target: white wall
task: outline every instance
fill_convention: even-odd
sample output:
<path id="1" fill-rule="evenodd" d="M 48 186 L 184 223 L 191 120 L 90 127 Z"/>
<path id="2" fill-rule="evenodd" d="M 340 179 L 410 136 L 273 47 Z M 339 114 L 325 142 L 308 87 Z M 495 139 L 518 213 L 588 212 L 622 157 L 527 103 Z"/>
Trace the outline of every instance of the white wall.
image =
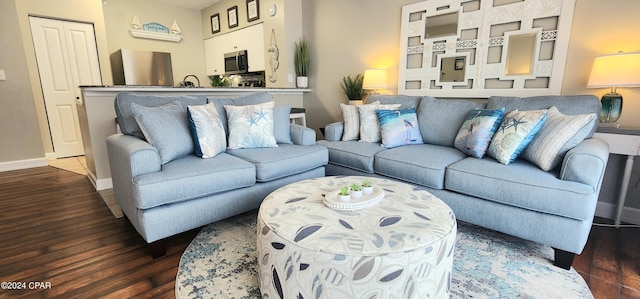
<path id="1" fill-rule="evenodd" d="M 108 55 L 120 49 L 149 50 L 171 53 L 174 79 L 174 85 L 179 85 L 186 75 L 192 74 L 198 77 L 202 86 L 209 87 L 210 83 L 205 71 L 204 56 L 203 31 L 200 11 L 144 0 L 110 0 L 103 6 L 104 14 L 104 20 L 107 32 Z M 133 17 L 137 13 L 141 24 L 156 22 L 170 28 L 175 19 L 181 29 L 182 40 L 178 42 L 172 42 L 148 39 L 134 38 L 129 31 Z M 191 77 L 189 81 L 195 81 Z"/>

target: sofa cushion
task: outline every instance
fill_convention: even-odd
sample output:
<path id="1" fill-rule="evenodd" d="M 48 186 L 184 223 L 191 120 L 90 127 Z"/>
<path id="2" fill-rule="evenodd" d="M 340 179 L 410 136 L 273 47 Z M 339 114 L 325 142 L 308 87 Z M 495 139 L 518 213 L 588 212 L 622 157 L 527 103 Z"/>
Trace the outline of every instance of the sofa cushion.
<path id="1" fill-rule="evenodd" d="M 448 165 L 466 158 L 465 154 L 451 147 L 426 144 L 420 145 L 412 145 L 395 148 L 379 152 L 375 156 L 375 160 L 374 165 L 375 173 L 420 185 L 436 189 L 444 189 L 445 170 Z"/>
<path id="2" fill-rule="evenodd" d="M 522 98 L 518 97 L 513 97 L 491 96 L 487 104 L 487 109 L 495 109 L 505 107 L 505 114 L 515 109 L 524 110 L 532 110 L 547 109 L 555 105 L 561 113 L 568 115 L 572 115 L 594 113 L 599 116 L 601 104 L 599 99 L 593 95 L 574 95 L 570 96 L 539 96 Z M 590 122 L 588 133 L 586 138 L 590 138 L 598 127 L 598 117 Z"/>
<path id="3" fill-rule="evenodd" d="M 206 102 L 211 102 L 215 105 L 224 127 L 228 137 L 229 134 L 227 116 L 224 106 L 227 105 L 243 106 L 250 105 L 254 105 L 268 102 L 271 100 L 267 92 L 258 92 L 260 93 L 251 94 L 235 98 L 220 98 L 210 97 L 206 98 Z"/>
<path id="4" fill-rule="evenodd" d="M 498 164 L 492 159 L 486 157 L 482 159 L 468 158 L 461 161 L 454 163 L 447 168 L 445 180 L 446 189 L 464 194 L 526 209 L 583 220 L 593 216 L 593 211 L 588 209 L 593 206 L 585 203 L 589 198 L 597 195 L 593 187 L 580 183 L 558 179 L 557 173 L 541 171 L 538 167 L 519 158 L 509 165 Z"/>
<path id="5" fill-rule="evenodd" d="M 143 106 L 149 107 L 165 105 L 172 102 L 177 101 L 181 103 L 185 107 L 189 105 L 201 105 L 206 104 L 206 98 L 203 96 L 175 96 L 177 95 L 166 96 L 132 93 L 128 92 L 118 93 L 114 102 L 115 110 L 118 124 L 122 133 L 128 135 L 132 135 L 144 139 L 144 136 L 133 115 L 131 103 L 136 103 Z"/>
<path id="6" fill-rule="evenodd" d="M 413 107 L 417 108 L 421 98 L 420 96 L 395 95 L 391 95 L 379 94 L 375 93 L 369 95 L 366 99 L 366 104 L 370 104 L 376 102 L 383 105 L 390 104 L 401 104 L 400 109 L 405 109 Z"/>
<path id="7" fill-rule="evenodd" d="M 333 164 L 369 173 L 374 173 L 374 155 L 379 152 L 385 150 L 379 143 L 372 143 L 353 141 L 332 141 L 320 140 L 316 142 L 319 145 L 324 146 L 328 149 L 329 159 L 332 165 Z"/>
<path id="8" fill-rule="evenodd" d="M 537 165 L 544 171 L 548 171 L 554 168 L 560 164 L 565 154 L 572 148 L 584 140 L 589 132 L 591 121 L 596 118 L 596 114 L 592 113 L 588 114 L 570 115 L 565 115 L 558 111 L 559 110 L 553 105 L 548 112 L 547 118 L 538 133 L 527 147 L 522 154 L 523 158 Z"/>
<path id="9" fill-rule="evenodd" d="M 195 148 L 196 155 L 203 158 L 210 158 L 226 150 L 226 135 L 216 109 L 213 103 L 209 103 L 204 105 L 187 106 L 188 117 Z"/>
<path id="10" fill-rule="evenodd" d="M 277 147 L 277 143 L 275 138 L 274 119 L 274 102 L 261 103 L 261 104 L 241 106 L 229 105 L 224 106 L 227 114 L 229 133 L 229 140 L 228 149 L 253 148 Z"/>
<path id="11" fill-rule="evenodd" d="M 419 125 L 421 129 L 422 138 L 425 143 L 453 147 L 459 129 L 472 109 L 481 109 L 485 108 L 485 104 L 465 100 L 437 99 L 427 96 L 422 98 L 417 110 Z"/>
<path id="12" fill-rule="evenodd" d="M 177 158 L 193 153 L 194 149 L 193 142 L 190 132 L 186 109 L 182 105 L 180 102 L 176 101 L 165 105 L 150 107 L 146 107 L 135 103 L 131 103 L 131 107 L 134 117 L 143 133 L 145 140 L 157 149 L 161 159 L 161 164 L 165 164 Z"/>
<path id="13" fill-rule="evenodd" d="M 457 149 L 467 154 L 476 158 L 482 158 L 486 152 L 493 136 L 501 122 L 504 115 L 504 108 L 498 109 L 473 109 L 469 114 L 460 129 L 455 139 L 454 146 Z"/>
<path id="14" fill-rule="evenodd" d="M 357 107 L 360 105 L 349 105 L 340 103 L 341 114 L 342 114 L 344 125 L 343 135 L 341 140 L 344 141 L 359 140 L 360 120 L 359 113 Z M 370 106 L 377 106 L 377 102 L 372 104 L 367 104 Z"/>
<path id="15" fill-rule="evenodd" d="M 328 164 L 328 153 L 325 147 L 316 145 L 310 146 L 302 146 L 290 144 L 282 144 L 275 148 L 247 149 L 229 149 L 227 153 L 251 163 L 255 166 L 256 172 L 256 180 L 259 182 L 266 182 L 311 170 Z"/>
<path id="16" fill-rule="evenodd" d="M 277 143 L 281 143 L 292 144 L 291 135 L 290 117 L 291 111 L 291 106 L 287 104 L 288 105 L 278 106 L 274 107 L 274 133 Z"/>
<path id="17" fill-rule="evenodd" d="M 504 165 L 508 164 L 515 160 L 522 151 L 531 141 L 542 126 L 546 118 L 547 110 L 538 110 L 522 111 L 514 110 L 508 113 L 504 118 L 498 130 L 494 135 L 488 150 L 488 155 L 494 158 Z"/>
<path id="18" fill-rule="evenodd" d="M 417 119 L 416 109 L 412 107 L 412 108 L 393 110 L 380 110 L 376 109 L 376 113 L 380 124 L 382 145 L 387 148 L 392 148 L 405 145 L 414 144 L 421 144 L 423 143 Z"/>
<path id="19" fill-rule="evenodd" d="M 134 194 L 137 199 L 136 206 L 141 209 L 147 209 L 166 204 L 184 201 L 192 199 L 254 185 L 256 171 L 254 165 L 243 160 L 225 153 L 222 153 L 210 159 L 202 159 L 194 155 L 182 157 L 164 165 L 161 171 L 140 175 L 133 178 Z"/>
<path id="20" fill-rule="evenodd" d="M 401 104 L 379 104 L 379 102 L 375 102 L 374 101 L 375 105 L 357 105 L 358 111 L 360 124 L 359 133 L 361 142 L 381 142 L 381 130 L 376 111 L 376 109 L 396 109 L 400 108 Z"/>

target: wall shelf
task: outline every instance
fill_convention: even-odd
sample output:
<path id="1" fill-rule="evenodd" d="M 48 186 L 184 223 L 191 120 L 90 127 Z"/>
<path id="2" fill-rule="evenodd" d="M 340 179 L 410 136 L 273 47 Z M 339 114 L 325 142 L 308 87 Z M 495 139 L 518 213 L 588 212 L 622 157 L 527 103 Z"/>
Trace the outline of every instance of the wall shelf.
<path id="1" fill-rule="evenodd" d="M 145 30 L 135 29 L 129 29 L 132 36 L 138 38 L 152 39 L 159 40 L 175 42 L 179 42 L 182 38 L 182 36 L 180 35 L 166 33 L 149 31 Z"/>

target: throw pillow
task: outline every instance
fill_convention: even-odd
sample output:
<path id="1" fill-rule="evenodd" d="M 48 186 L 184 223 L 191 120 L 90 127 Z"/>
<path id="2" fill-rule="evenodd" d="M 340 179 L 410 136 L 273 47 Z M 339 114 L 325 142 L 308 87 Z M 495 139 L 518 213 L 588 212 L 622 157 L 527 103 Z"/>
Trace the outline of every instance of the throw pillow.
<path id="1" fill-rule="evenodd" d="M 359 121 L 360 125 L 359 132 L 361 142 L 381 142 L 380 127 L 375 109 L 388 110 L 392 110 L 400 108 L 401 104 L 389 104 L 385 105 L 377 104 L 380 102 L 374 102 L 373 105 L 358 105 L 357 107 L 359 115 Z"/>
<path id="2" fill-rule="evenodd" d="M 205 105 L 187 106 L 187 110 L 189 122 L 193 138 L 196 155 L 203 158 L 210 158 L 215 156 L 220 153 L 225 151 L 226 147 L 226 135 L 221 121 L 217 111 L 213 103 L 209 103 Z"/>
<path id="3" fill-rule="evenodd" d="M 476 158 L 482 158 L 485 154 L 493 136 L 501 122 L 504 115 L 505 108 L 499 109 L 474 109 L 470 112 L 459 130 L 454 142 L 454 147 L 467 154 Z"/>
<path id="4" fill-rule="evenodd" d="M 189 126 L 185 109 L 180 102 L 176 101 L 165 105 L 153 107 L 147 107 L 135 103 L 131 103 L 131 107 L 134 117 L 146 140 L 157 149 L 163 165 L 177 158 L 193 153 L 193 143 L 190 132 Z"/>
<path id="5" fill-rule="evenodd" d="M 341 111 L 343 118 L 344 124 L 344 128 L 342 137 L 342 141 L 346 141 L 357 140 L 359 137 L 359 117 L 357 107 L 354 105 L 349 105 L 341 103 L 340 105 Z"/>
<path id="6" fill-rule="evenodd" d="M 376 112 L 381 129 L 381 134 L 382 146 L 389 148 L 412 144 L 422 144 L 423 142 L 418 125 L 417 117 L 415 108 L 407 108 L 409 109 L 393 110 L 376 110 Z"/>
<path id="7" fill-rule="evenodd" d="M 292 144 L 290 129 L 290 125 L 291 123 L 290 119 L 291 109 L 291 105 L 286 105 L 274 107 L 274 133 L 277 143 L 281 143 Z"/>
<path id="8" fill-rule="evenodd" d="M 593 114 L 566 115 L 562 113 L 553 105 L 548 112 L 547 118 L 538 133 L 522 154 L 523 158 L 535 164 L 545 171 L 549 171 L 560 164 L 565 154 L 572 148 L 585 139 L 590 129 L 591 121 L 597 117 Z M 590 128 L 585 128 L 588 124 Z"/>
<path id="9" fill-rule="evenodd" d="M 229 149 L 251 148 L 272 147 L 277 147 L 277 143 L 274 134 L 274 102 L 270 102 L 254 105 L 241 106 L 227 105 L 224 106 L 228 118 L 229 138 Z"/>
<path id="10" fill-rule="evenodd" d="M 507 165 L 515 160 L 522 151 L 531 141 L 535 135 L 540 129 L 547 115 L 547 109 L 539 110 L 522 111 L 514 110 L 508 113 L 504 118 L 501 124 L 493 137 L 488 150 L 488 154 L 503 164 Z"/>

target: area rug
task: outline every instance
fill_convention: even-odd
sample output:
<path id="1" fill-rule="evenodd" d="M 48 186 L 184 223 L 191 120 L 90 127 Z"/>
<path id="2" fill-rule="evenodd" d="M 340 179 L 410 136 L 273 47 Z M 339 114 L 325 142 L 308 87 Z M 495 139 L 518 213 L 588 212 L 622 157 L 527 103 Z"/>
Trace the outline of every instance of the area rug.
<path id="1" fill-rule="evenodd" d="M 451 298 L 594 298 L 584 280 L 573 268 L 567 271 L 552 265 L 553 251 L 550 247 L 517 238 L 458 221 L 458 229 L 451 283 Z M 176 281 L 176 298 L 260 298 L 257 269 L 256 230 L 256 210 L 205 226 L 188 247 L 181 258 Z"/>

